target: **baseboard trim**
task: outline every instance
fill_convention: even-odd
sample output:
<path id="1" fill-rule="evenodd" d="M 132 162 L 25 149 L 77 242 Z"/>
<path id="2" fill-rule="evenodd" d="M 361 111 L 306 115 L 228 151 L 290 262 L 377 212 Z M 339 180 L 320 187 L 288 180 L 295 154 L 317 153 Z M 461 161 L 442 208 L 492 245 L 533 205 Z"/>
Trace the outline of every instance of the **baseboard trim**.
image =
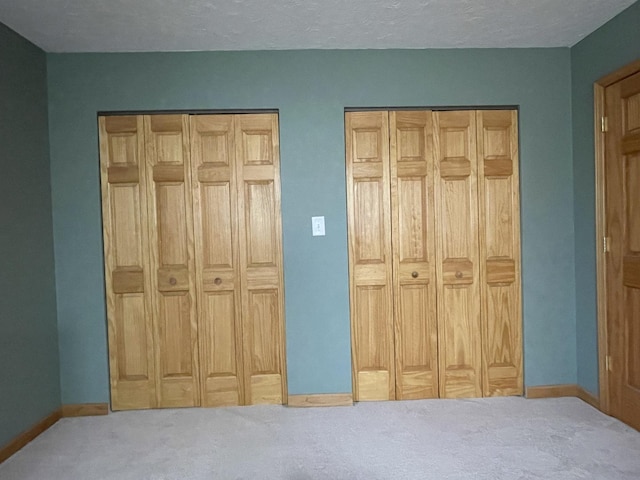
<path id="1" fill-rule="evenodd" d="M 289 395 L 288 400 L 288 406 L 293 407 L 319 407 L 342 406 L 353 406 L 353 399 L 352 394 L 314 394 L 312 395 Z"/>
<path id="2" fill-rule="evenodd" d="M 593 407 L 600 410 L 600 404 L 599 399 L 581 387 L 579 385 L 577 388 L 577 397 Z"/>
<path id="3" fill-rule="evenodd" d="M 109 412 L 109 405 L 106 403 L 88 403 L 86 404 L 66 404 L 61 407 L 61 411 L 62 417 L 72 417 L 95 416 L 107 415 Z"/>
<path id="4" fill-rule="evenodd" d="M 600 403 L 597 397 L 596 397 L 578 385 L 574 384 L 565 384 L 561 385 L 552 385 L 528 387 L 526 390 L 526 398 L 531 399 L 549 398 L 568 397 L 576 397 L 597 409 L 600 409 Z"/>
<path id="5" fill-rule="evenodd" d="M 531 399 L 549 398 L 568 397 L 578 397 L 578 386 L 574 384 L 561 384 L 559 385 L 549 385 L 529 387 L 526 388 L 526 398 Z"/>
<path id="6" fill-rule="evenodd" d="M 5 445 L 0 448 L 0 463 L 2 463 L 56 423 L 59 419 L 69 417 L 94 416 L 106 415 L 110 412 L 108 403 L 92 403 L 90 404 L 68 404 L 62 406 L 34 425 L 29 429 L 22 433 Z"/>
<path id="7" fill-rule="evenodd" d="M 5 445 L 0 448 L 0 463 L 2 463 L 56 423 L 62 416 L 61 409 L 57 409 L 46 417 L 22 433 Z"/>

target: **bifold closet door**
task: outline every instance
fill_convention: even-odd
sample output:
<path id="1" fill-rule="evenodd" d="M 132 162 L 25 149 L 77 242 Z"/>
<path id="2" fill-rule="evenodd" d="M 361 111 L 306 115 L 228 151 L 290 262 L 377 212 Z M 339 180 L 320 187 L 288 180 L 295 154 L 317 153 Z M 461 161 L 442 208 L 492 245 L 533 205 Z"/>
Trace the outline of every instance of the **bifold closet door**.
<path id="1" fill-rule="evenodd" d="M 270 403 L 281 404 L 286 402 L 286 376 L 285 371 L 283 275 L 279 164 L 278 120 L 276 114 L 255 114 L 251 115 L 196 115 L 191 117 L 191 137 L 197 283 L 203 405 L 212 406 Z"/>
<path id="2" fill-rule="evenodd" d="M 478 174 L 480 235 L 483 360 L 483 396 L 522 395 L 523 389 L 522 356 L 520 228 L 519 217 L 518 132 L 516 111 L 477 111 Z"/>
<path id="3" fill-rule="evenodd" d="M 152 408 L 157 406 L 151 291 L 151 275 L 147 259 L 149 244 L 147 224 L 146 170 L 143 120 L 141 116 L 112 116 L 99 118 L 101 183 L 106 291 L 108 323 L 111 405 L 114 410 Z"/>
<path id="4" fill-rule="evenodd" d="M 440 396 L 444 398 L 482 397 L 482 359 L 480 279 L 478 228 L 477 154 L 476 135 L 476 115 L 474 111 L 434 112 L 434 140 L 436 180 L 435 189 L 437 253 L 436 257 L 438 283 L 437 296 L 439 351 Z"/>
<path id="5" fill-rule="evenodd" d="M 197 318 L 195 299 L 195 277 L 193 228 L 188 115 L 149 115 L 144 117 L 147 170 L 147 202 L 149 210 L 149 258 L 155 326 L 154 343 L 157 361 L 157 394 L 159 407 L 174 407 L 197 406 L 200 402 Z"/>
<path id="6" fill-rule="evenodd" d="M 354 401 L 395 399 L 395 378 L 392 268 L 389 145 L 389 112 L 373 112 L 347 112 L 345 116 L 346 128 L 346 155 L 348 219 L 352 356 L 352 371 L 354 386 Z"/>
<path id="7" fill-rule="evenodd" d="M 234 130 L 234 115 L 195 115 L 190 117 L 191 125 L 191 164 L 193 191 L 198 311 L 198 322 L 202 400 L 202 406 L 241 405 L 245 404 L 242 351 L 242 327 L 241 322 L 242 304 L 237 213 L 238 209 Z"/>
<path id="8" fill-rule="evenodd" d="M 520 265 L 520 245 L 517 111 L 473 111 L 377 111 L 345 113 L 353 376 L 355 400 L 474 397 L 523 394 Z"/>
<path id="9" fill-rule="evenodd" d="M 285 360 L 284 295 L 280 177 L 278 114 L 234 115 L 235 162 L 238 200 L 239 246 L 239 261 L 242 289 L 242 334 L 245 404 L 281 404 L 287 402 L 287 389 Z"/>
<path id="10" fill-rule="evenodd" d="M 160 115 L 99 117 L 103 219 L 112 406 L 115 410 L 160 407 L 213 406 L 287 402 L 284 320 L 284 295 L 278 127 L 278 114 L 226 115 L 175 115 Z"/>
<path id="11" fill-rule="evenodd" d="M 438 398 L 438 366 L 435 257 L 434 216 L 434 191 L 433 138 L 432 111 L 399 111 L 389 113 L 390 126 L 391 218 L 392 228 L 393 286 L 395 346 L 396 399 Z"/>

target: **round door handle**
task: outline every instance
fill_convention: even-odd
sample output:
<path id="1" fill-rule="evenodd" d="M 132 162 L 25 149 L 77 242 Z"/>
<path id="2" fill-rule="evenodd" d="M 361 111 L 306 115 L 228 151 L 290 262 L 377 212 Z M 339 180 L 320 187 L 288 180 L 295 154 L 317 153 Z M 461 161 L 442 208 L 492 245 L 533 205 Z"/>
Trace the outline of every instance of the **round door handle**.
<path id="1" fill-rule="evenodd" d="M 461 271 L 458 271 L 455 273 L 455 277 L 459 279 L 463 277 L 463 273 Z"/>
<path id="2" fill-rule="evenodd" d="M 170 285 L 174 286 L 178 283 L 177 282 L 176 278 L 172 277 L 170 277 L 169 281 Z"/>
<path id="3" fill-rule="evenodd" d="M 413 271 L 411 275 L 414 278 L 418 278 L 419 274 L 417 271 Z"/>
<path id="4" fill-rule="evenodd" d="M 215 278 L 214 282 L 216 285 L 220 285 L 222 283 L 222 279 L 220 277 L 216 277 L 218 278 Z"/>

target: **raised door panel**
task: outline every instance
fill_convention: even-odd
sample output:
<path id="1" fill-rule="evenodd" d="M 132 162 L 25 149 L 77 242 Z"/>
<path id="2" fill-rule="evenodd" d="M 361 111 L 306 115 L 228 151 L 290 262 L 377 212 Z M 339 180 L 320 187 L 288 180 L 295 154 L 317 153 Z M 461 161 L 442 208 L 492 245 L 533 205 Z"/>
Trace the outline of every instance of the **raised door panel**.
<path id="1" fill-rule="evenodd" d="M 483 396 L 522 395 L 523 391 L 520 263 L 518 148 L 517 111 L 477 111 L 478 183 L 479 198 L 480 266 L 482 310 L 483 372 Z"/>
<path id="2" fill-rule="evenodd" d="M 155 315 L 155 347 L 157 363 L 158 403 L 159 407 L 175 407 L 196 406 L 200 404 L 200 395 L 198 365 L 197 322 L 195 298 L 195 277 L 189 137 L 189 121 L 187 115 L 154 115 L 144 117 L 147 170 L 147 200 L 149 213 L 150 265 L 154 273 L 151 277 Z"/>
<path id="3" fill-rule="evenodd" d="M 438 366 L 436 288 L 435 264 L 433 134 L 432 115 L 431 111 L 400 111 L 389 113 L 390 127 L 390 161 L 394 304 L 396 399 L 438 398 Z M 376 224 L 381 233 L 385 230 Z"/>
<path id="4" fill-rule="evenodd" d="M 482 396 L 479 259 L 478 247 L 476 117 L 473 111 L 434 112 L 435 188 L 435 202 L 437 239 L 436 260 L 436 274 L 438 278 L 437 296 L 439 352 L 440 396 L 446 398 Z"/>
<path id="5" fill-rule="evenodd" d="M 242 347 L 240 270 L 237 210 L 234 127 L 234 115 L 196 115 L 190 117 L 191 147 L 191 174 L 192 180 L 195 241 L 196 287 L 198 306 L 198 321 L 202 407 L 244 405 L 244 385 L 242 367 Z"/>
<path id="6" fill-rule="evenodd" d="M 640 209 L 639 205 L 640 191 L 640 72 L 606 88 L 606 114 L 608 118 L 609 130 L 606 136 L 606 161 L 605 165 L 607 220 L 607 234 L 610 239 L 610 250 L 607 260 L 607 307 L 609 354 L 611 358 L 609 379 L 611 414 L 626 422 L 635 428 L 640 429 Z"/>
<path id="7" fill-rule="evenodd" d="M 108 325 L 111 405 L 114 410 L 152 408 L 156 406 L 156 387 L 151 299 L 150 272 L 146 255 L 148 250 L 145 162 L 142 117 L 130 116 L 99 117 L 101 181 L 106 290 Z"/>
<path id="8" fill-rule="evenodd" d="M 376 112 L 346 112 L 346 152 L 351 319 L 352 357 L 354 400 L 358 401 L 395 399 L 394 339 L 393 326 L 393 299 L 390 204 L 389 133 L 388 111 Z"/>
<path id="9" fill-rule="evenodd" d="M 242 325 L 245 404 L 271 403 L 278 404 L 286 403 L 287 397 L 284 340 L 284 302 L 282 246 L 278 118 L 276 114 L 256 114 L 252 115 L 235 115 L 234 122 L 238 206 L 239 238 L 239 252 L 242 292 Z"/>

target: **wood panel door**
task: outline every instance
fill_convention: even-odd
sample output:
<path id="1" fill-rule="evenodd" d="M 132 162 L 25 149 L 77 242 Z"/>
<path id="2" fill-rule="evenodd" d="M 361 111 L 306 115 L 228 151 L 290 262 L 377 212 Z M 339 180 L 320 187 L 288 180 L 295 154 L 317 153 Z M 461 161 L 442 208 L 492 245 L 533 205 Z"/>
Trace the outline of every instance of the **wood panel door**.
<path id="1" fill-rule="evenodd" d="M 482 387 L 484 396 L 522 395 L 523 391 L 520 264 L 519 183 L 517 111 L 490 111 L 477 111 L 477 125 L 480 265 L 482 312 Z"/>
<path id="2" fill-rule="evenodd" d="M 606 227 L 609 240 L 609 252 L 606 259 L 606 282 L 608 337 L 608 353 L 610 357 L 609 391 L 610 399 L 610 413 L 637 429 L 640 429 L 640 72 L 605 88 L 605 96 L 608 131 L 605 135 L 605 179 Z"/>
<path id="3" fill-rule="evenodd" d="M 252 115 L 235 115 L 234 120 L 237 188 L 239 233 L 239 255 L 242 290 L 242 321 L 245 404 L 273 403 L 278 404 L 287 403 L 284 322 L 284 295 L 280 179 L 279 139 L 277 114 L 256 114 Z"/>
<path id="4" fill-rule="evenodd" d="M 195 298 L 195 279 L 194 248 L 189 138 L 189 121 L 187 115 L 150 115 L 144 117 L 147 170 L 147 198 L 149 222 L 150 258 L 151 281 L 155 326 L 155 347 L 157 367 L 157 394 L 159 407 L 175 407 L 196 406 L 200 404 L 198 364 L 197 320 Z"/>
<path id="5" fill-rule="evenodd" d="M 197 297 L 198 303 L 198 328 L 202 398 L 202 407 L 241 405 L 245 403 L 242 351 L 242 304 L 237 211 L 237 183 L 235 162 L 234 115 L 197 115 L 190 118 L 191 140 L 191 171 L 193 187 Z"/>
<path id="6" fill-rule="evenodd" d="M 389 113 L 390 125 L 390 167 L 393 268 L 393 295 L 394 307 L 396 399 L 438 398 L 436 282 L 435 267 L 433 135 L 432 113 L 428 111 L 400 111 Z"/>
<path id="7" fill-rule="evenodd" d="M 287 403 L 284 320 L 284 298 L 278 114 L 249 115 L 161 115 L 106 117 L 99 118 L 101 167 L 112 402 L 114 409 Z"/>
<path id="8" fill-rule="evenodd" d="M 441 397 L 448 398 L 522 394 L 522 329 L 521 320 L 519 199 L 517 111 L 379 111 L 346 113 L 346 145 L 353 377 L 355 400 L 375 400 Z"/>
<path id="9" fill-rule="evenodd" d="M 353 394 L 356 401 L 395 399 L 395 376 L 393 310 L 393 296 L 391 236 L 390 175 L 389 164 L 389 116 L 387 111 L 372 112 L 349 112 L 345 113 L 346 131 L 346 169 L 348 212 L 348 236 L 350 288 Z"/>
<path id="10" fill-rule="evenodd" d="M 113 116 L 99 118 L 100 158 L 106 295 L 107 308 L 111 397 L 112 410 L 152 408 L 157 406 L 156 393 L 156 380 L 151 299 L 151 273 L 148 267 L 147 254 L 149 247 L 147 224 L 146 171 L 143 120 L 141 116 Z"/>
<path id="11" fill-rule="evenodd" d="M 476 133 L 476 113 L 472 111 L 450 111 L 446 112 L 434 112 L 435 190 L 436 227 L 437 235 L 436 274 L 438 278 L 437 297 L 439 352 L 440 395 L 444 398 L 482 397 L 479 255 L 478 232 L 477 154 Z"/>

